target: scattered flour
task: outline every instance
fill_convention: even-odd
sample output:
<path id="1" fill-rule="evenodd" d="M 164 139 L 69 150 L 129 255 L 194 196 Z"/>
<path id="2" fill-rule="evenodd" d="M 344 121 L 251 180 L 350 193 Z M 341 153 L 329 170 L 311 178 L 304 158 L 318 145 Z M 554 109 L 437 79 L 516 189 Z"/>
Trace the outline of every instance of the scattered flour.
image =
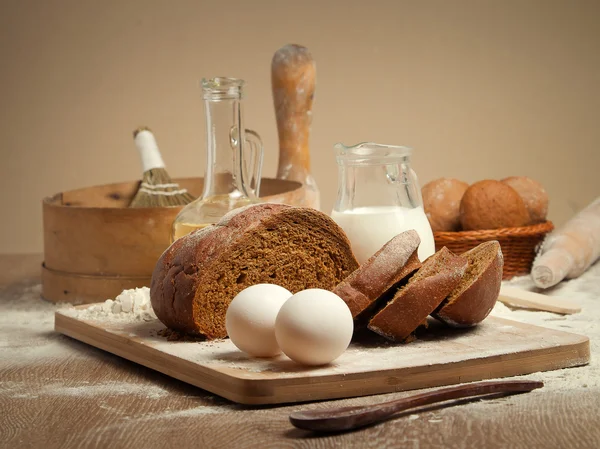
<path id="1" fill-rule="evenodd" d="M 0 288 L 0 367 L 15 368 L 26 366 L 54 359 L 82 358 L 81 353 L 73 350 L 72 344 L 65 338 L 54 332 L 54 311 L 71 306 L 70 304 L 55 304 L 41 300 L 41 283 L 23 283 L 12 286 Z"/>
<path id="2" fill-rule="evenodd" d="M 188 409 L 178 410 L 176 411 L 170 410 L 160 413 L 144 415 L 136 420 L 140 421 L 149 421 L 157 419 L 172 419 L 184 417 L 195 417 L 208 414 L 215 414 L 234 410 L 233 406 L 200 406 Z"/>
<path id="3" fill-rule="evenodd" d="M 81 319 L 97 320 L 112 322 L 121 320 L 128 321 L 152 321 L 158 319 L 151 307 L 149 287 L 142 287 L 125 290 L 114 299 L 108 299 L 103 303 L 96 304 L 89 307 L 77 309 L 74 308 L 65 312 L 69 315 Z"/>
<path id="4" fill-rule="evenodd" d="M 134 382 L 106 382 L 92 384 L 85 380 L 65 379 L 59 370 L 57 377 L 34 379 L 30 382 L 21 381 L 23 372 L 32 366 L 53 361 L 69 364 L 69 360 L 87 359 L 94 356 L 81 350 L 84 345 L 54 331 L 54 313 L 59 310 L 70 313 L 99 318 L 104 312 L 93 307 L 91 312 L 76 309 L 70 304 L 55 304 L 41 299 L 42 286 L 37 282 L 28 282 L 0 287 L 0 374 L 0 392 L 6 392 L 9 399 L 34 399 L 45 396 L 62 397 L 70 396 L 83 397 L 94 397 L 131 394 L 151 399 L 156 399 L 169 395 L 168 391 L 157 385 L 151 385 Z M 125 304 L 128 312 L 121 311 L 113 316 L 126 316 L 127 320 L 135 319 L 142 320 L 154 314 L 149 308 L 148 288 L 143 288 L 124 292 L 112 302 L 112 306 Z"/>
<path id="5" fill-rule="evenodd" d="M 132 383 L 116 382 L 109 382 L 100 384 L 79 386 L 75 387 L 67 387 L 59 385 L 49 385 L 43 389 L 49 395 L 62 396 L 93 397 L 103 395 L 133 395 L 140 396 L 151 399 L 156 399 L 169 395 L 168 391 L 156 385 L 148 385 Z"/>
<path id="6" fill-rule="evenodd" d="M 600 290 L 600 264 L 596 264 L 579 279 L 561 283 L 559 287 L 543 293 L 555 296 L 562 296 L 582 302 L 583 312 L 578 314 L 565 316 L 547 312 L 510 308 L 499 302 L 492 311 L 492 315 L 558 330 L 585 335 L 590 338 L 592 355 L 600 353 Z M 175 347 L 172 343 L 160 341 L 153 343 L 156 347 L 193 362 L 205 363 L 209 360 L 214 363 L 248 373 L 265 372 L 276 373 L 282 377 L 294 376 L 299 367 L 290 363 L 282 356 L 275 359 L 249 359 L 243 354 L 233 348 L 228 340 L 214 341 L 208 347 L 201 349 L 194 343 L 181 343 Z M 127 291 L 115 299 L 85 310 L 76 310 L 77 317 L 113 322 L 125 323 L 128 319 L 133 323 L 140 320 L 153 321 L 149 316 L 149 300 L 146 288 L 138 291 Z M 600 387 L 600 360 L 596 361 L 593 355 L 591 363 L 584 367 L 533 374 L 525 377 L 546 380 L 547 388 L 558 389 L 566 389 Z M 365 350 L 371 355 L 375 354 L 380 365 L 397 364 L 397 351 L 390 351 L 389 345 L 373 346 L 352 345 L 346 353 L 333 365 L 313 370 L 321 375 L 347 371 L 343 367 L 350 365 L 359 371 L 371 369 L 373 357 L 365 357 Z M 406 359 L 419 358 L 419 354 L 437 349 L 440 337 L 418 341 L 401 349 Z M 509 285 L 536 291 L 528 275 L 505 282 Z M 494 355 L 495 348 L 483 348 L 474 346 L 469 349 L 477 352 L 478 356 Z M 539 344 L 552 346 L 553 342 L 542 338 Z M 444 354 L 453 360 L 461 355 L 454 353 Z M 123 332 L 132 332 L 128 326 L 123 326 Z M 483 328 L 474 332 L 486 332 Z M 466 357 L 468 352 L 463 352 Z"/>
<path id="7" fill-rule="evenodd" d="M 566 390 L 592 388 L 600 388 L 600 263 L 597 263 L 579 278 L 562 282 L 553 288 L 545 290 L 538 289 L 534 284 L 530 276 L 517 277 L 505 282 L 508 285 L 556 297 L 563 297 L 580 303 L 583 312 L 570 315 L 564 315 L 521 308 L 512 308 L 498 302 L 491 313 L 491 315 L 572 333 L 588 336 L 590 340 L 591 361 L 589 365 L 577 368 L 565 369 L 533 374 L 520 377 L 544 381 L 545 385 L 544 390 Z"/>
<path id="8" fill-rule="evenodd" d="M 71 358 L 89 358 L 90 354 L 77 348 L 80 344 L 53 331 L 54 312 L 58 310 L 79 318 L 120 323 L 134 322 L 150 325 L 156 318 L 150 306 L 148 288 L 126 290 L 115 299 L 84 309 L 65 304 L 51 304 L 40 299 L 41 287 L 39 283 L 25 283 L 0 289 L 0 366 L 6 372 L 53 359 L 65 361 Z M 589 366 L 532 374 L 520 377 L 545 381 L 544 391 L 562 391 L 583 390 L 589 388 L 600 389 L 600 263 L 596 263 L 580 278 L 562 282 L 554 288 L 544 291 L 535 288 L 529 276 L 517 278 L 505 283 L 512 286 L 578 301 L 582 307 L 582 312 L 574 315 L 562 315 L 525 309 L 510 308 L 499 302 L 492 311 L 492 315 L 563 331 L 585 335 L 590 338 L 592 358 Z M 169 395 L 168 391 L 158 386 L 151 386 L 132 383 L 113 383 L 89 384 L 84 381 L 69 385 L 58 383 L 63 379 L 49 379 L 42 385 L 19 384 L 9 379 L 0 379 L 0 390 L 9 391 L 12 398 L 34 398 L 41 395 L 66 396 L 97 396 L 110 391 L 116 395 L 134 394 L 154 399 Z M 203 406 L 146 417 L 148 419 L 171 416 L 194 416 L 210 413 L 218 413 L 218 407 Z M 227 363 L 241 363 L 237 359 L 238 353 L 231 351 Z M 213 342 L 216 351 L 229 341 Z M 486 402 L 481 400 L 481 407 L 487 407 Z M 383 353 L 385 348 L 376 348 Z"/>
<path id="9" fill-rule="evenodd" d="M 95 384 L 90 384 L 83 380 L 80 385 L 74 386 L 66 386 L 61 383 L 56 383 L 46 384 L 38 388 L 27 383 L 21 382 L 6 382 L 1 385 L 11 392 L 10 397 L 15 398 L 36 398 L 41 396 L 76 397 L 89 397 L 130 395 L 141 396 L 150 399 L 157 399 L 169 395 L 168 391 L 156 385 L 151 385 L 135 383 L 117 382 L 110 382 Z"/>

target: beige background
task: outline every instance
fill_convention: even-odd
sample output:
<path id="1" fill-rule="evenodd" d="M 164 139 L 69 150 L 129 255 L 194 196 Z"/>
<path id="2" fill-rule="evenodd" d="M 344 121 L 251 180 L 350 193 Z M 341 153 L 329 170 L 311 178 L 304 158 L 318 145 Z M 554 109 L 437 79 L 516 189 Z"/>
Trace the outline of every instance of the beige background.
<path id="1" fill-rule="evenodd" d="M 68 189 L 140 178 L 140 165 L 130 132 L 141 123 L 154 128 L 170 173 L 175 176 L 201 176 L 204 168 L 204 119 L 197 81 L 204 76 L 235 76 L 247 80 L 246 125 L 259 131 L 266 145 L 265 176 L 274 176 L 277 162 L 277 139 L 270 87 L 270 61 L 274 50 L 289 42 L 308 46 L 317 62 L 317 84 L 311 142 L 314 174 L 321 188 L 323 210 L 329 211 L 336 196 L 336 166 L 331 149 L 335 142 L 356 143 L 364 140 L 413 146 L 416 150 L 414 165 L 422 183 L 445 175 L 470 181 L 524 174 L 543 182 L 551 196 L 550 218 L 560 224 L 600 193 L 600 1 L 315 1 L 147 1 L 139 0 L 87 1 L 1 0 L 0 5 L 0 130 L 2 154 L 0 169 L 2 216 L 0 223 L 0 252 L 38 252 L 42 250 L 41 198 Z"/>

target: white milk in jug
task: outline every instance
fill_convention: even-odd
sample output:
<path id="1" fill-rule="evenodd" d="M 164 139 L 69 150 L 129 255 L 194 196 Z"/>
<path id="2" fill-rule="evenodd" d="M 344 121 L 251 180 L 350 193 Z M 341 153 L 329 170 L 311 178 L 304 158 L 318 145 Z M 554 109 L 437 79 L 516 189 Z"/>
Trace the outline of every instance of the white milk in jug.
<path id="1" fill-rule="evenodd" d="M 418 250 L 418 258 L 423 261 L 435 252 L 435 245 L 432 231 L 424 211 L 423 207 L 409 208 L 395 206 L 381 206 L 379 207 L 361 207 L 341 212 L 333 210 L 331 214 L 332 219 L 346 232 L 351 243 L 353 251 L 359 263 L 363 263 L 376 252 L 386 243 L 398 234 L 410 229 L 416 230 L 421 240 Z"/>

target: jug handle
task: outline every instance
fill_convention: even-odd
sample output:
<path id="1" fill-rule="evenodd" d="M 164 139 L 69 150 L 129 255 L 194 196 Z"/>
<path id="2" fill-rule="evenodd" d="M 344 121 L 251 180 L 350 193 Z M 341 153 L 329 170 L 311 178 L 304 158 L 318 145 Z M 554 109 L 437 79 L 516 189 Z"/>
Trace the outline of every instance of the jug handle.
<path id="1" fill-rule="evenodd" d="M 250 174 L 250 182 L 248 186 L 254 195 L 254 196 L 258 198 L 259 194 L 263 161 L 264 153 L 264 148 L 262 140 L 257 132 L 249 129 L 245 129 L 245 141 L 250 149 L 250 156 L 248 159 L 247 169 Z"/>

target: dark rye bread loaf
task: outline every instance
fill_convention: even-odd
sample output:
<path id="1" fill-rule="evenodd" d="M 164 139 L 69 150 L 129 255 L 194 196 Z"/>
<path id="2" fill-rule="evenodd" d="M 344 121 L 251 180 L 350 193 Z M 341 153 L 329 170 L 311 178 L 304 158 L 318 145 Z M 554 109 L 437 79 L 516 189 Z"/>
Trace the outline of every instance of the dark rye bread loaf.
<path id="1" fill-rule="evenodd" d="M 210 339 L 226 337 L 225 316 L 229 303 L 243 289 L 258 283 L 278 284 L 294 293 L 309 288 L 320 288 L 330 290 L 358 267 L 347 237 L 343 231 L 330 217 L 314 209 L 294 207 L 280 204 L 263 203 L 238 209 L 226 215 L 219 223 L 194 232 L 175 241 L 160 257 L 153 272 L 150 294 L 152 306 L 158 318 L 168 327 L 174 330 L 194 335 L 202 335 Z"/>
<path id="2" fill-rule="evenodd" d="M 439 305 L 457 286 L 460 282 L 468 264 L 465 258 L 455 255 L 444 246 L 442 249 L 427 259 L 422 266 L 382 309 L 369 321 L 368 328 L 388 339 L 399 342 L 410 341 L 413 333 Z"/>
<path id="3" fill-rule="evenodd" d="M 357 269 L 334 288 L 333 292 L 342 298 L 348 306 L 353 316 L 358 323 L 363 322 L 365 316 L 369 316 L 379 299 L 383 298 L 388 291 L 419 268 L 421 264 L 417 256 L 417 252 L 420 241 L 418 233 L 412 229 L 394 237 Z"/>
<path id="4" fill-rule="evenodd" d="M 503 256 L 498 241 L 488 241 L 462 254 L 468 261 L 468 266 L 460 283 L 432 315 L 436 318 L 454 327 L 468 327 L 476 325 L 485 319 L 493 308 L 499 295 L 501 285 L 503 268 Z"/>

